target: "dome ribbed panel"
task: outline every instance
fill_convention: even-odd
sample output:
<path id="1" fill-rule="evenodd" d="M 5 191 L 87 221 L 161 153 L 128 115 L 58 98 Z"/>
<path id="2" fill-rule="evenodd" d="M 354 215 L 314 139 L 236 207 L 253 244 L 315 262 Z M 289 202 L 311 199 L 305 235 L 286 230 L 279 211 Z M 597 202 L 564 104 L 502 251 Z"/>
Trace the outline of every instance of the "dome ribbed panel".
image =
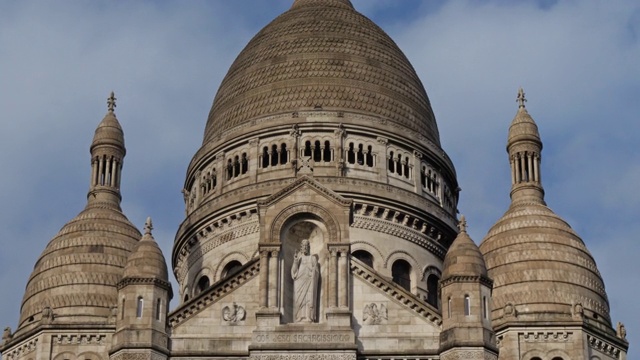
<path id="1" fill-rule="evenodd" d="M 30 277 L 24 294 L 18 331 L 29 328 L 38 323 L 42 310 L 46 307 L 52 308 L 56 323 L 93 323 L 106 321 L 112 308 L 117 305 L 117 284 L 120 280 L 129 255 L 135 247 L 141 234 L 121 212 L 110 207 L 90 206 L 65 225 L 49 243 L 38 260 Z"/>
<path id="2" fill-rule="evenodd" d="M 511 207 L 499 221 L 493 226 L 480 246 L 480 250 L 484 256 L 489 276 L 494 281 L 492 297 L 494 313 L 494 328 L 496 320 L 501 322 L 499 314 L 506 305 L 511 304 L 518 310 L 518 320 L 537 322 L 560 321 L 571 319 L 573 305 L 580 303 L 589 314 L 596 313 L 599 319 L 610 325 L 609 306 L 603 281 L 593 258 L 580 238 L 567 223 L 545 206 L 540 204 L 522 204 Z"/>
<path id="3" fill-rule="evenodd" d="M 217 134 L 270 115 L 320 107 L 326 110 L 349 111 L 377 116 L 398 123 L 408 130 L 418 132 L 439 146 L 439 134 L 433 113 L 426 93 L 411 64 L 390 37 L 370 20 L 358 13 L 345 1 L 308 1 L 299 1 L 289 10 L 269 24 L 252 39 L 233 64 L 221 85 L 210 112 L 203 143 L 211 142 Z"/>

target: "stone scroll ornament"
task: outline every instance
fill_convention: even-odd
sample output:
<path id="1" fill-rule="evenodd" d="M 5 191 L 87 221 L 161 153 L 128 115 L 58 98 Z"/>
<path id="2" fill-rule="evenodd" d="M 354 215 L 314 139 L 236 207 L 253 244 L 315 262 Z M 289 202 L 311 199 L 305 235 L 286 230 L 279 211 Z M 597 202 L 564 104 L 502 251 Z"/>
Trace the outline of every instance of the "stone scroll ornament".
<path id="1" fill-rule="evenodd" d="M 222 316 L 225 322 L 232 323 L 237 323 L 244 320 L 246 316 L 246 312 L 244 307 L 238 305 L 234 302 L 231 306 L 226 306 L 223 308 L 223 312 Z"/>
<path id="2" fill-rule="evenodd" d="M 294 296 L 294 322 L 316 322 L 317 296 L 320 273 L 317 255 L 310 255 L 310 242 L 305 238 L 301 243 L 300 251 L 296 251 L 291 269 L 291 276 L 293 280 Z"/>
<path id="3" fill-rule="evenodd" d="M 387 320 L 388 320 L 388 312 L 386 306 L 383 304 L 378 305 L 374 303 L 370 303 L 372 304 L 367 304 L 363 310 L 363 320 L 366 325 L 377 325 L 381 324 Z"/>

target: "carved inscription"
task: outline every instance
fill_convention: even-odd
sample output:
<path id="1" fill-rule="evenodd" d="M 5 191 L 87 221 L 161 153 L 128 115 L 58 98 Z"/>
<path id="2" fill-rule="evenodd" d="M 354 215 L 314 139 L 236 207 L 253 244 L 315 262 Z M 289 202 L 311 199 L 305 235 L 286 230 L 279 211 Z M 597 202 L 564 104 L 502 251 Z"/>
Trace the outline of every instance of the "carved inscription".
<path id="1" fill-rule="evenodd" d="M 333 333 L 329 332 L 311 333 L 279 333 L 254 333 L 254 342 L 262 344 L 267 343 L 275 343 L 279 344 L 286 343 L 310 343 L 308 344 L 317 343 L 354 343 L 354 339 L 352 335 L 347 333 Z"/>
<path id="2" fill-rule="evenodd" d="M 356 360 L 356 354 L 346 353 L 335 354 L 327 353 L 302 353 L 300 354 L 269 354 L 251 355 L 250 359 L 253 360 Z"/>

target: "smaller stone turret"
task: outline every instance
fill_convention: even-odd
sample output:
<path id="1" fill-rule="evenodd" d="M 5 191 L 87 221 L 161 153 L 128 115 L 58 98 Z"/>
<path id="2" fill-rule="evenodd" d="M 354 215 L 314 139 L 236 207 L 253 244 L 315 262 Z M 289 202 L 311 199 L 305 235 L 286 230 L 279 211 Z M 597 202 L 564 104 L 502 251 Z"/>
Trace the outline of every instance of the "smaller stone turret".
<path id="1" fill-rule="evenodd" d="M 140 355 L 139 359 L 165 359 L 169 357 L 167 323 L 168 304 L 172 297 L 172 291 L 168 276 L 168 272 L 165 259 L 160 249 L 152 236 L 152 220 L 148 217 L 145 227 L 145 232 L 133 253 L 129 257 L 125 266 L 123 278 L 118 284 L 118 297 L 119 305 L 116 323 L 116 330 L 110 355 L 112 359 L 124 352 L 128 354 L 134 353 Z"/>
<path id="2" fill-rule="evenodd" d="M 441 299 L 443 306 L 443 327 L 440 337 L 440 345 L 441 359 L 496 358 L 497 352 L 494 333 L 491 326 L 491 309 L 490 309 L 492 281 L 488 276 L 484 260 L 477 246 L 466 232 L 466 221 L 463 215 L 459 222 L 459 233 L 449 249 L 445 258 L 442 279 L 440 283 Z M 460 351 L 466 354 L 474 353 L 474 357 L 469 356 L 461 357 Z"/>
<path id="3" fill-rule="evenodd" d="M 112 91 L 108 99 L 107 98 L 108 109 L 107 113 L 96 129 L 95 134 L 90 149 L 92 170 L 90 188 L 88 195 L 89 205 L 95 205 L 99 204 L 103 206 L 120 208 L 121 195 L 120 191 L 121 173 L 124 157 L 126 153 L 124 139 L 123 131 L 115 114 L 116 99 Z"/>
<path id="4" fill-rule="evenodd" d="M 510 126 L 509 131 L 507 145 L 507 151 L 509 155 L 511 170 L 512 185 L 511 192 L 512 203 L 526 202 L 544 204 L 544 190 L 542 186 L 540 169 L 542 145 L 541 139 L 537 125 L 533 119 L 529 114 L 525 106 L 526 100 L 524 90 L 520 88 L 518 94 L 517 101 L 519 104 L 519 109 Z"/>

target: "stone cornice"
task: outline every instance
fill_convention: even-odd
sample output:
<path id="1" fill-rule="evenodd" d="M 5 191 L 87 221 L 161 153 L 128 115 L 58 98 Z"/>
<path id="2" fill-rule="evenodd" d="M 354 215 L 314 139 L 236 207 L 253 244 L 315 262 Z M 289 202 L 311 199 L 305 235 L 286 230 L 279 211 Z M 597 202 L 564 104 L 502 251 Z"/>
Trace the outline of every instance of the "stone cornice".
<path id="1" fill-rule="evenodd" d="M 160 279 L 154 278 L 132 277 L 124 277 L 117 285 L 118 291 L 129 285 L 154 285 L 162 288 L 172 293 L 172 288 L 170 283 L 166 281 Z"/>
<path id="2" fill-rule="evenodd" d="M 447 279 L 442 279 L 440 283 L 440 287 L 443 287 L 452 283 L 479 283 L 488 287 L 492 289 L 493 281 L 489 278 L 485 276 L 465 276 L 453 275 L 446 278 Z"/>
<path id="3" fill-rule="evenodd" d="M 350 262 L 351 266 L 351 272 L 362 280 L 379 289 L 388 296 L 426 320 L 433 324 L 435 327 L 440 328 L 442 324 L 442 319 L 435 309 L 422 301 L 414 295 L 395 284 L 385 279 L 379 275 L 372 269 L 362 263 L 357 259 L 352 257 Z"/>

